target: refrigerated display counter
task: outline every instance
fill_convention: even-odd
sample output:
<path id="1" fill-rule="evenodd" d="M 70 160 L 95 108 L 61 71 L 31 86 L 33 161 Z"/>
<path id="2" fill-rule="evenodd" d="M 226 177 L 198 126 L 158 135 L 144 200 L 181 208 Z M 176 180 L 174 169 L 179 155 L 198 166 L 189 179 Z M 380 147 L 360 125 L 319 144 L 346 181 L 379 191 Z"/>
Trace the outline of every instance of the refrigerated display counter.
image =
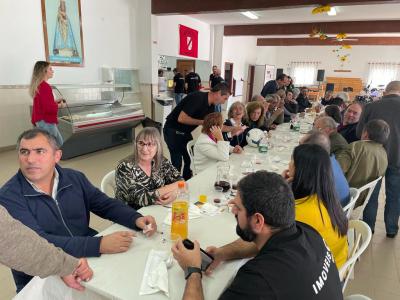
<path id="1" fill-rule="evenodd" d="M 62 148 L 63 154 L 62 159 L 67 159 L 99 150 L 123 144 L 132 142 L 134 138 L 134 129 L 145 117 L 141 102 L 137 101 L 132 103 L 121 103 L 121 99 L 78 100 L 80 95 L 73 100 L 69 100 L 72 96 L 65 98 L 63 94 L 67 94 L 67 92 L 60 93 L 61 88 L 54 87 L 61 96 L 67 100 L 65 108 L 61 108 L 58 113 L 58 127 L 63 137 L 64 141 Z M 102 98 L 104 94 L 113 96 L 113 92 L 105 92 L 103 91 L 98 93 Z"/>

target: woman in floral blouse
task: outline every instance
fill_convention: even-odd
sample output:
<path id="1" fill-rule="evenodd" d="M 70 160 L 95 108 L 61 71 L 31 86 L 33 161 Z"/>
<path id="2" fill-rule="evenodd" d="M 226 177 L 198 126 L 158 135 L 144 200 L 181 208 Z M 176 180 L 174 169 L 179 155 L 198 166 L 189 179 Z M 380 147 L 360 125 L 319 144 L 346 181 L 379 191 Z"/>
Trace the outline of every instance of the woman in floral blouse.
<path id="1" fill-rule="evenodd" d="M 142 130 L 136 138 L 134 158 L 124 160 L 117 165 L 116 172 L 116 198 L 125 202 L 130 206 L 136 209 L 155 204 L 166 205 L 172 202 L 176 198 L 177 182 L 182 180 L 180 174 L 173 166 L 163 155 L 160 133 L 155 127 L 147 127 Z"/>

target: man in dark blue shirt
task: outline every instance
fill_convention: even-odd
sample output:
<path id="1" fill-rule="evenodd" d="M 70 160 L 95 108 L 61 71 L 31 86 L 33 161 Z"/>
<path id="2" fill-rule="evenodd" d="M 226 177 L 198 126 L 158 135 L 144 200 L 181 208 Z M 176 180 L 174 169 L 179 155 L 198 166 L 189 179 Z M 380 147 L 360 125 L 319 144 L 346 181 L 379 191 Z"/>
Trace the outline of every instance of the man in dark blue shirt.
<path id="1" fill-rule="evenodd" d="M 263 88 L 261 92 L 261 94 L 265 99 L 266 95 L 269 95 L 274 94 L 280 89 L 285 88 L 288 83 L 288 76 L 285 74 L 279 74 L 281 75 L 277 76 L 276 80 L 271 80 L 266 83 Z"/>
<path id="2" fill-rule="evenodd" d="M 128 251 L 134 235 L 131 231 L 121 231 L 102 236 L 93 236 L 98 233 L 89 227 L 90 217 L 91 212 L 101 217 L 136 230 L 149 230 L 150 235 L 154 233 L 157 228 L 154 218 L 150 216 L 143 216 L 121 201 L 110 198 L 92 185 L 83 173 L 70 169 L 62 168 L 58 164 L 62 154 L 53 136 L 42 129 L 35 128 L 22 133 L 18 139 L 17 145 L 20 170 L 0 189 L 0 205 L 4 206 L 12 216 L 44 238 L 49 242 L 62 249 L 67 253 L 75 257 L 97 257 L 103 254 L 109 254 Z M 26 274 L 12 270 L 18 292 L 33 278 Z"/>

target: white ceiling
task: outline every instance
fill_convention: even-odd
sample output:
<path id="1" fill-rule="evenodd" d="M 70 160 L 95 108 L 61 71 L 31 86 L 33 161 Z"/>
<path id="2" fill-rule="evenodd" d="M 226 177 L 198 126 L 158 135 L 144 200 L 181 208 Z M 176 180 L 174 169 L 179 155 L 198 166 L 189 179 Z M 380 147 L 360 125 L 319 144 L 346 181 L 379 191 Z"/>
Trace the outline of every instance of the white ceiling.
<path id="1" fill-rule="evenodd" d="M 244 16 L 238 12 L 214 13 L 206 14 L 198 14 L 190 15 L 191 17 L 212 25 L 239 25 L 250 24 L 295 23 L 320 22 L 352 21 L 363 20 L 400 20 L 400 4 L 380 4 L 375 5 L 340 6 L 335 6 L 338 12 L 336 16 L 329 16 L 326 14 L 311 15 L 312 7 L 304 8 L 282 9 L 273 10 L 253 11 L 261 17 L 257 20 L 252 20 Z"/>

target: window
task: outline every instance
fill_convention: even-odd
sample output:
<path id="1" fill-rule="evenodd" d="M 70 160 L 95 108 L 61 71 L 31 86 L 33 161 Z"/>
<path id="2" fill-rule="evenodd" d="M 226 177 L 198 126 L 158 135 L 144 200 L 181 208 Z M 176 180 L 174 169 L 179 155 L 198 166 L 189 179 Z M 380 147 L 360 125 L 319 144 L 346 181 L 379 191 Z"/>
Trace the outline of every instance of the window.
<path id="1" fill-rule="evenodd" d="M 295 85 L 299 86 L 306 85 L 312 85 L 315 83 L 319 62 L 291 62 L 290 67 L 290 75 L 294 80 Z"/>
<path id="2" fill-rule="evenodd" d="M 390 82 L 394 80 L 400 80 L 400 63 L 369 63 L 369 68 L 368 85 L 373 88 L 383 88 Z"/>

